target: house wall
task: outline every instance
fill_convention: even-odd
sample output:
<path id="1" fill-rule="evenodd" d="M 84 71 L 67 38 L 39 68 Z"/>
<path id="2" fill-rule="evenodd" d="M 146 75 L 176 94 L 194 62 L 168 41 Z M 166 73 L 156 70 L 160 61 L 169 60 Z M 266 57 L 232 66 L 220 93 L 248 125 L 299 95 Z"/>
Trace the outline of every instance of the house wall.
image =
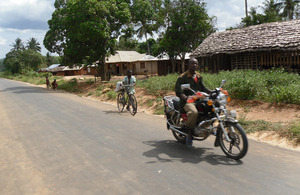
<path id="1" fill-rule="evenodd" d="M 79 69 L 81 70 L 74 70 L 73 73 L 75 75 L 86 75 L 87 74 L 87 70 L 84 68 Z"/>
<path id="2" fill-rule="evenodd" d="M 64 71 L 58 71 L 57 74 L 57 76 L 65 76 L 65 75 Z"/>
<path id="3" fill-rule="evenodd" d="M 270 69 L 275 67 L 276 68 L 283 68 L 289 72 L 296 72 L 300 73 L 300 51 L 298 52 L 273 51 L 271 52 L 250 52 L 233 55 L 231 61 L 232 61 L 231 65 L 233 69 Z"/>
<path id="4" fill-rule="evenodd" d="M 158 65 L 157 61 L 147 61 L 143 62 L 136 62 L 136 66 L 135 71 L 136 69 L 136 74 L 152 74 L 152 75 L 154 74 L 158 74 Z"/>
<path id="5" fill-rule="evenodd" d="M 231 55 L 227 54 L 219 54 L 208 57 L 202 57 L 198 58 L 199 63 L 201 71 L 216 72 L 225 70 L 244 69 L 259 69 L 259 70 L 275 68 L 283 68 L 290 72 L 296 72 L 300 73 L 300 51 L 293 52 L 279 51 L 272 51 L 270 52 L 245 52 Z"/>
<path id="6" fill-rule="evenodd" d="M 96 75 L 97 73 L 96 67 L 87 67 L 86 70 L 87 71 L 86 74 L 89 75 Z"/>

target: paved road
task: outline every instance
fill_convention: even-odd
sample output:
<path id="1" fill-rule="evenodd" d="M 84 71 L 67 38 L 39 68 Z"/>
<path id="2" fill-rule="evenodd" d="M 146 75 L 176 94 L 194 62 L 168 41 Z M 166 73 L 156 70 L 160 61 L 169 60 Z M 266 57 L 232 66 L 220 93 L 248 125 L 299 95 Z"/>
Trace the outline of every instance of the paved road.
<path id="1" fill-rule="evenodd" d="M 259 143 L 250 139 L 250 146 L 247 156 L 240 161 L 236 161 L 226 158 L 219 148 L 213 148 L 213 139 L 195 143 L 193 148 L 189 148 L 176 142 L 171 133 L 165 127 L 164 118 L 140 113 L 133 117 L 127 112 L 118 114 L 116 106 L 81 98 L 74 95 L 49 90 L 18 82 L 0 79 L 0 194 L 10 195 L 57 194 L 69 195 L 96 194 L 259 194 L 300 194 L 300 153 Z"/>

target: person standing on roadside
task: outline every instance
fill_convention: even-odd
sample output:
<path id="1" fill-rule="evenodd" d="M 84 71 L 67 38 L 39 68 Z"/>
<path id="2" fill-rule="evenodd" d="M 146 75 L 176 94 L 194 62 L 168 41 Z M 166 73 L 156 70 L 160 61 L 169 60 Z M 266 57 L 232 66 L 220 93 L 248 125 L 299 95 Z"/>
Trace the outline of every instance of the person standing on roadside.
<path id="1" fill-rule="evenodd" d="M 57 90 L 57 87 L 58 85 L 55 78 L 54 81 L 51 83 L 52 85 L 53 90 Z"/>
<path id="2" fill-rule="evenodd" d="M 47 75 L 46 80 L 46 86 L 48 90 L 50 87 L 50 82 Z"/>

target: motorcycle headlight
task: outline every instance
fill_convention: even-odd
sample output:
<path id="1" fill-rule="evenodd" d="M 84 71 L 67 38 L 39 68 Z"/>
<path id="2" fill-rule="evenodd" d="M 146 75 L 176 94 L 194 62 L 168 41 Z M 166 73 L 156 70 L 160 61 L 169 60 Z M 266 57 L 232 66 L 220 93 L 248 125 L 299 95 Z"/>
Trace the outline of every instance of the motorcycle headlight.
<path id="1" fill-rule="evenodd" d="M 218 101 L 220 105 L 226 105 L 227 103 L 227 95 L 226 95 L 222 93 L 220 93 L 217 98 Z"/>

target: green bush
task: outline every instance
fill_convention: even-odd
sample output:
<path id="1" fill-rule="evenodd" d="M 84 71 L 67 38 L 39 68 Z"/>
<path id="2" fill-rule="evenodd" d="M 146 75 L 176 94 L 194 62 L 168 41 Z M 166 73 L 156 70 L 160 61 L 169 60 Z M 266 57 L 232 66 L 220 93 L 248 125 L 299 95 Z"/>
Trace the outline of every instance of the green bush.
<path id="1" fill-rule="evenodd" d="M 77 84 L 78 86 L 77 79 L 75 78 L 71 80 L 66 82 L 62 80 L 57 81 L 58 85 L 58 89 L 60 89 L 64 90 L 68 92 L 79 92 L 79 89 L 76 88 Z"/>
<path id="2" fill-rule="evenodd" d="M 118 94 L 113 91 L 108 91 L 106 94 L 108 98 L 113 100 L 116 99 L 117 95 Z"/>
<path id="3" fill-rule="evenodd" d="M 176 89 L 175 88 L 175 84 L 177 79 L 179 75 L 177 74 L 170 74 L 166 76 L 162 76 L 152 77 L 146 80 L 138 81 L 137 83 L 137 87 L 142 87 L 146 89 L 150 94 L 154 94 L 155 95 L 159 94 L 159 92 L 165 92 Z"/>
<path id="4" fill-rule="evenodd" d="M 300 122 L 298 121 L 299 122 L 294 122 L 289 129 L 290 132 L 292 133 L 291 138 L 294 138 L 296 142 L 296 143 L 300 143 Z"/>

